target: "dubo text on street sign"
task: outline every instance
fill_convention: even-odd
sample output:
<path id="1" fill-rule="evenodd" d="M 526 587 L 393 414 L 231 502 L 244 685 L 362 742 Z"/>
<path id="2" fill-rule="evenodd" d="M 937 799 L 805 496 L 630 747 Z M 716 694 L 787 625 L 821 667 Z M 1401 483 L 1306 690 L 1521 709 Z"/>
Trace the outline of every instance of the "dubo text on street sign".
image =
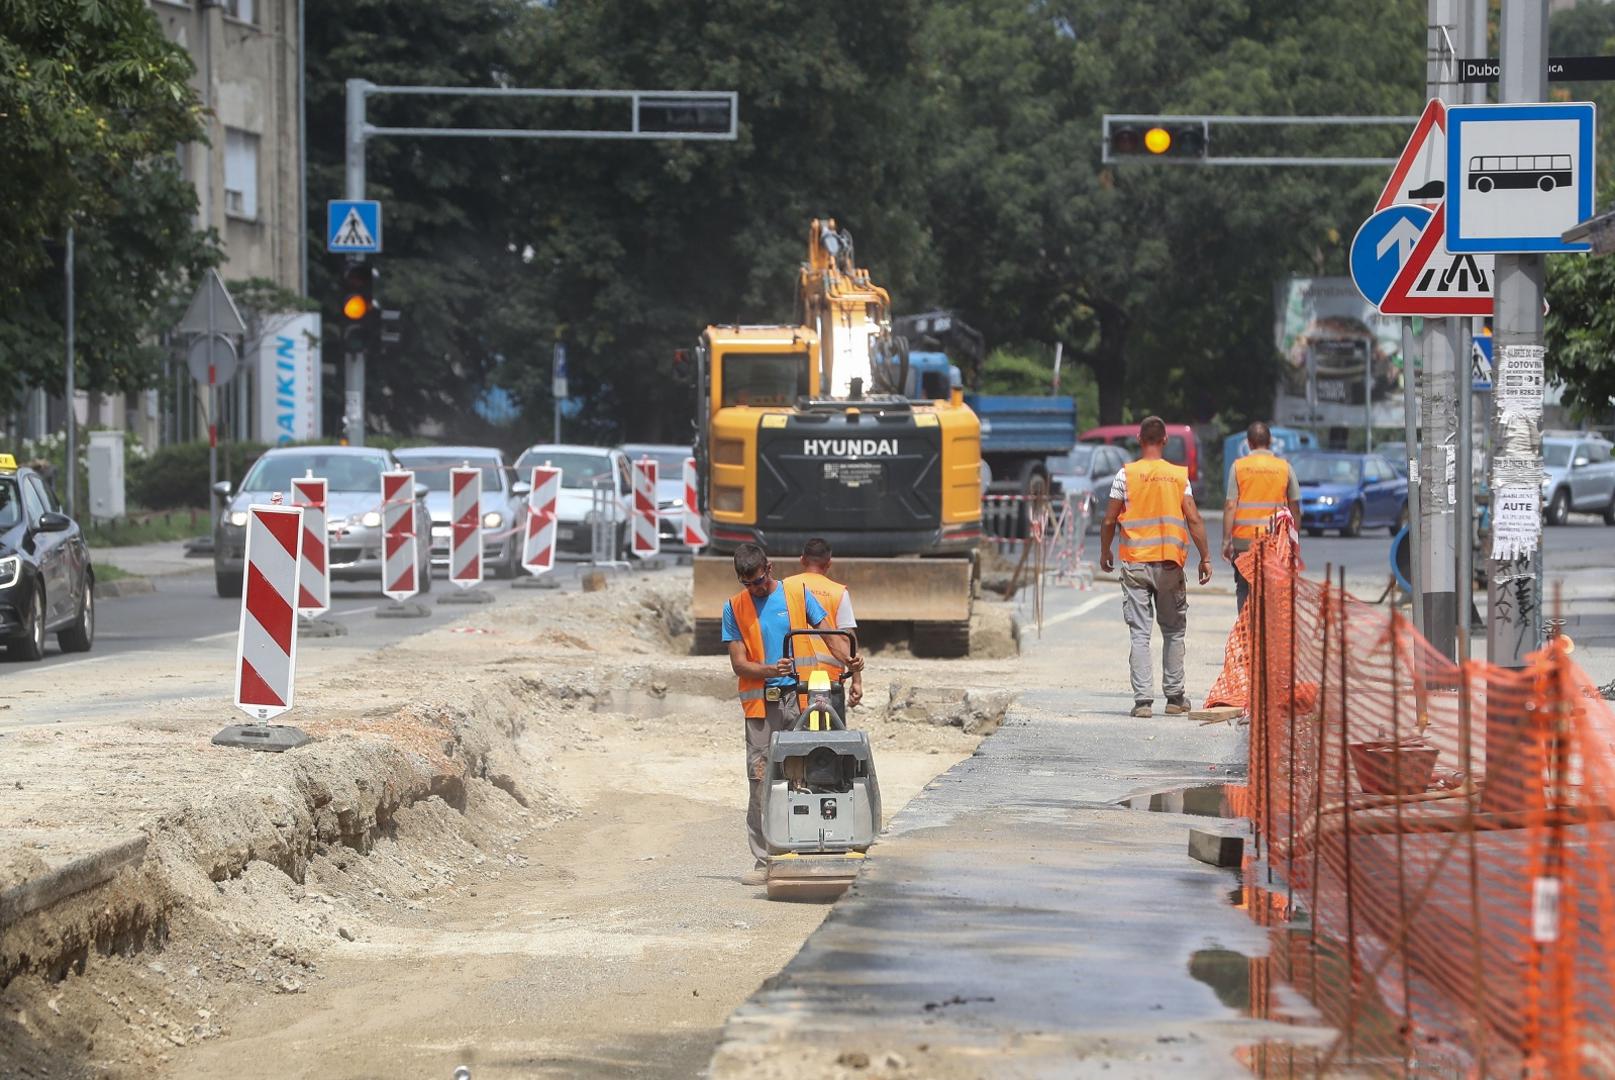
<path id="1" fill-rule="evenodd" d="M 1451 106 L 1448 110 L 1446 249 L 1455 253 L 1514 253 L 1587 251 L 1589 244 L 1564 241 L 1561 234 L 1593 216 L 1595 106 L 1586 102 L 1574 103 Z"/>
<path id="2" fill-rule="evenodd" d="M 334 253 L 380 253 L 382 249 L 381 206 L 377 200 L 329 200 L 327 216 L 327 250 Z"/>
<path id="3" fill-rule="evenodd" d="M 1615 80 L 1615 56 L 1582 56 L 1578 57 L 1549 57 L 1547 65 L 1548 80 L 1562 82 L 1605 81 Z M 1496 58 L 1475 59 L 1465 58 L 1460 60 L 1460 83 L 1498 83 L 1500 76 L 1500 64 Z"/>

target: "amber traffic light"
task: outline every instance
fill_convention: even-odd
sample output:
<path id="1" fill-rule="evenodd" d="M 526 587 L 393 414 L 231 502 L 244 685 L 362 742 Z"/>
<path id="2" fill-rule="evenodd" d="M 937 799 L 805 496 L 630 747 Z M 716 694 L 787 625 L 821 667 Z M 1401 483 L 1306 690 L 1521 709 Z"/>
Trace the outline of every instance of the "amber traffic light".
<path id="1" fill-rule="evenodd" d="M 1105 127 L 1105 160 L 1132 159 L 1167 160 L 1183 163 L 1203 162 L 1207 157 L 1209 143 L 1208 126 L 1204 120 L 1170 120 L 1163 118 L 1155 123 L 1147 119 L 1112 122 L 1107 116 Z"/>
<path id="2" fill-rule="evenodd" d="M 374 267 L 366 263 L 350 259 L 344 266 L 342 282 L 342 299 L 340 307 L 343 318 L 343 340 L 345 352 L 363 352 L 373 324 L 375 275 Z"/>

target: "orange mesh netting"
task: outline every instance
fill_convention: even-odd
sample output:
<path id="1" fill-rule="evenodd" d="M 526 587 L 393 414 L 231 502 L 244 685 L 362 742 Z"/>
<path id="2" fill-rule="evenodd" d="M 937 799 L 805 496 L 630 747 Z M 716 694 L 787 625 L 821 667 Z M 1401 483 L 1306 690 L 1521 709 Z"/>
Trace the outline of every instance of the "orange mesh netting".
<path id="1" fill-rule="evenodd" d="M 1293 572 L 1294 545 L 1281 534 L 1256 541 L 1242 568 L 1253 588 L 1212 697 L 1247 707 L 1250 722 L 1250 808 L 1258 842 L 1292 907 L 1307 913 L 1272 960 L 1339 1034 L 1313 1064 L 1323 1071 L 1490 1076 L 1615 1076 L 1615 715 L 1559 641 L 1550 641 L 1520 672 L 1480 663 L 1456 665 L 1421 639 L 1404 618 Z"/>

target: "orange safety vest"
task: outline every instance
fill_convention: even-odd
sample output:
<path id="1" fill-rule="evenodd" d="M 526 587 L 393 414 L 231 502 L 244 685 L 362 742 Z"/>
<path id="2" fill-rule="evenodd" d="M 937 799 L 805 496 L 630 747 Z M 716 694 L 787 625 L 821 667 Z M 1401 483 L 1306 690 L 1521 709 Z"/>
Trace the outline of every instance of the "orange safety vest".
<path id="1" fill-rule="evenodd" d="M 1272 453 L 1259 451 L 1235 460 L 1233 471 L 1238 493 L 1231 536 L 1235 539 L 1253 539 L 1270 531 L 1270 521 L 1276 511 L 1286 505 L 1289 487 L 1290 466 Z"/>
<path id="2" fill-rule="evenodd" d="M 1189 538 L 1186 520 L 1182 514 L 1183 496 L 1187 483 L 1187 469 L 1160 459 L 1140 459 L 1124 465 L 1127 505 L 1119 519 L 1123 534 L 1119 548 L 1122 560 L 1130 562 L 1148 562 L 1171 561 L 1181 566 L 1185 563 Z"/>
<path id="3" fill-rule="evenodd" d="M 847 591 L 846 586 L 820 574 L 811 572 L 802 572 L 785 580 L 786 585 L 799 585 L 816 598 L 827 614 L 826 629 L 838 629 L 837 618 L 840 604 Z M 813 669 L 821 666 L 828 671 L 832 680 L 837 679 L 846 666 L 832 654 L 825 639 L 815 636 L 804 640 L 811 643 L 815 659 L 812 664 L 802 663 L 798 664 L 804 683 Z"/>
<path id="4" fill-rule="evenodd" d="M 755 663 L 765 663 L 766 659 L 761 630 L 754 601 L 749 591 L 743 589 L 729 600 L 748 658 Z M 767 687 L 765 678 L 742 677 L 738 681 L 738 695 L 745 716 L 749 718 L 763 718 L 766 714 Z M 810 629 L 805 606 L 804 589 L 799 585 L 793 588 L 787 583 L 783 583 L 791 630 Z M 799 672 L 811 671 L 816 665 L 798 663 Z M 796 641 L 817 639 L 792 639 Z"/>

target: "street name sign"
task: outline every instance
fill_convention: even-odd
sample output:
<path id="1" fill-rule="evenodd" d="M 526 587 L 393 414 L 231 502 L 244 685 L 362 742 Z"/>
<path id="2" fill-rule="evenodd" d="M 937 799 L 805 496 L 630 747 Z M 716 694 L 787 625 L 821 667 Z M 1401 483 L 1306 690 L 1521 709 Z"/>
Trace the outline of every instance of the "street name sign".
<path id="1" fill-rule="evenodd" d="M 1359 229 L 1351 245 L 1349 262 L 1352 279 L 1358 290 L 1370 303 L 1378 307 L 1405 264 L 1410 258 L 1433 214 L 1426 207 L 1399 205 L 1375 212 Z"/>
<path id="2" fill-rule="evenodd" d="M 1565 252 L 1589 250 L 1590 244 L 1564 242 L 1561 234 L 1593 216 L 1595 106 L 1585 103 L 1450 106 L 1448 110 L 1445 245 L 1454 254 Z"/>
<path id="3" fill-rule="evenodd" d="M 1549 57 L 1547 64 L 1548 81 L 1566 82 L 1615 80 L 1615 56 L 1582 56 L 1578 57 Z M 1460 83 L 1496 84 L 1500 77 L 1500 64 L 1496 58 L 1474 59 L 1465 58 L 1460 60 Z"/>
<path id="4" fill-rule="evenodd" d="M 381 203 L 373 200 L 329 200 L 327 218 L 327 251 L 335 253 L 380 253 L 382 249 Z"/>

